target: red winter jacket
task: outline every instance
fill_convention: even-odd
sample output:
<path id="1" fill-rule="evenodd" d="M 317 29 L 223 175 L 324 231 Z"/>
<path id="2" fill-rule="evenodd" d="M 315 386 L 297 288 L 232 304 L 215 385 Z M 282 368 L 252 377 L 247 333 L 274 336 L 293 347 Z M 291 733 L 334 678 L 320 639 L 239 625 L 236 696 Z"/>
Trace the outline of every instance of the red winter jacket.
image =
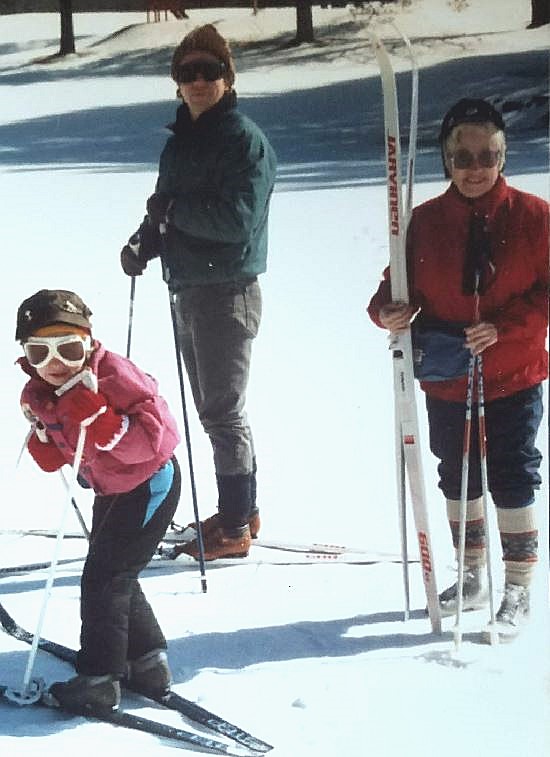
<path id="1" fill-rule="evenodd" d="M 480 297 L 480 320 L 493 323 L 498 329 L 498 341 L 483 352 L 484 384 L 486 401 L 498 399 L 540 383 L 548 374 L 548 355 L 545 348 L 548 324 L 549 251 L 549 205 L 543 199 L 509 187 L 503 177 L 499 177 L 494 187 L 485 195 L 474 200 L 466 199 L 452 184 L 443 195 L 426 202 L 414 209 L 407 237 L 407 248 L 410 301 L 419 306 L 424 317 L 443 321 L 467 323 L 474 320 L 474 297 L 462 293 L 463 270 L 471 213 L 475 211 L 487 217 L 491 238 L 491 252 L 495 270 L 486 290 Z M 430 396 L 449 401 L 464 401 L 466 394 L 466 377 L 440 382 L 421 382 L 421 388 Z M 380 308 L 391 301 L 390 274 L 387 267 L 382 281 L 368 308 L 369 315 L 378 326 L 382 326 L 378 317 Z"/>

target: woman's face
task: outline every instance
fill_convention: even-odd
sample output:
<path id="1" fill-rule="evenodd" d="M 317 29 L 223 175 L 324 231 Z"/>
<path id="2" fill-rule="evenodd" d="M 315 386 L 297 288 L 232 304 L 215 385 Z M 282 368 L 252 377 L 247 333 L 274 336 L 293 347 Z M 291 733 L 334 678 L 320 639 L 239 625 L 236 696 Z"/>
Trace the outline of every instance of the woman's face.
<path id="1" fill-rule="evenodd" d="M 213 81 L 208 81 L 199 73 L 194 80 L 188 83 L 178 82 L 178 88 L 183 100 L 188 106 L 193 120 L 197 119 L 200 115 L 214 106 L 223 96 L 228 89 L 228 85 L 223 78 L 219 78 Z M 188 63 L 200 61 L 219 62 L 215 56 L 209 53 L 201 51 L 194 51 L 184 56 L 180 62 L 180 66 Z"/>
<path id="2" fill-rule="evenodd" d="M 473 199 L 480 197 L 489 191 L 497 181 L 500 171 L 499 139 L 495 134 L 491 134 L 482 126 L 474 124 L 464 124 L 460 128 L 455 148 L 449 157 L 448 167 L 450 171 L 452 181 L 463 196 Z M 489 165 L 492 161 L 495 165 Z"/>

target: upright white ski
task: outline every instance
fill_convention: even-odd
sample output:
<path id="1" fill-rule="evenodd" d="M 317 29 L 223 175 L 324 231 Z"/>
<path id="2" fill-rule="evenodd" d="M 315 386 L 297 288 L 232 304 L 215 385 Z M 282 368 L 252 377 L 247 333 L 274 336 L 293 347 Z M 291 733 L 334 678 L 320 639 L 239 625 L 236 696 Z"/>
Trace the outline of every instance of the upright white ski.
<path id="1" fill-rule="evenodd" d="M 413 371 L 413 354 L 410 330 L 394 339 L 391 345 L 393 362 L 396 436 L 397 484 L 401 520 L 405 525 L 405 469 L 407 475 L 418 542 L 429 616 L 433 632 L 441 634 L 441 619 L 435 575 L 423 474 Z M 385 144 L 387 179 L 391 289 L 393 301 L 407 303 L 409 300 L 405 241 L 409 207 L 406 215 L 403 210 L 400 131 L 396 82 L 392 64 L 384 45 L 374 33 L 371 37 L 380 70 L 384 104 Z M 405 545 L 406 535 L 402 524 L 402 543 Z M 414 151 L 414 145 L 410 144 L 409 151 Z M 408 590 L 406 586 L 406 600 L 408 605 Z M 412 188 L 410 184 L 408 191 L 410 198 Z M 413 178 L 409 172 L 409 184 Z"/>

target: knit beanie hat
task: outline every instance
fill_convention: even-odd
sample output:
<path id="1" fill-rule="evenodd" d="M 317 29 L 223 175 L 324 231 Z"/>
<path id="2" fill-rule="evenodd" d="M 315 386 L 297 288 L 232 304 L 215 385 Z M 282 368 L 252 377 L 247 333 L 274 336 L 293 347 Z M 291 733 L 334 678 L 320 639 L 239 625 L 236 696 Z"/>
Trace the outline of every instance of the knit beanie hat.
<path id="1" fill-rule="evenodd" d="M 224 79 L 229 87 L 233 87 L 235 80 L 235 67 L 229 44 L 225 39 L 212 24 L 205 24 L 194 29 L 188 33 L 176 48 L 173 55 L 171 67 L 171 76 L 177 83 L 177 70 L 183 57 L 189 53 L 198 51 L 209 53 L 225 64 L 225 68 Z"/>
<path id="2" fill-rule="evenodd" d="M 91 324 L 89 319 L 92 313 L 79 296 L 73 292 L 66 290 L 48 290 L 44 289 L 37 292 L 26 300 L 19 306 L 17 314 L 17 322 L 15 340 L 24 341 L 41 329 L 50 325 L 60 323 L 84 329 L 87 333 L 91 333 Z"/>

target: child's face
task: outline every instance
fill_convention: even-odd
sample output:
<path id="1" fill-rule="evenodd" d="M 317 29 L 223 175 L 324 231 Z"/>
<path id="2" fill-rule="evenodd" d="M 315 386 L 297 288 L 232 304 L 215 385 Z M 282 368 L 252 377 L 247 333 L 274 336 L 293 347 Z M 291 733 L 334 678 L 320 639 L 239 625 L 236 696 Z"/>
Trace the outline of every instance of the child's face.
<path id="1" fill-rule="evenodd" d="M 62 386 L 64 384 L 77 373 L 82 369 L 84 363 L 84 359 L 79 367 L 74 367 L 68 366 L 56 358 L 54 358 L 46 364 L 46 365 L 36 369 L 39 376 L 50 384 L 56 387 Z"/>
<path id="2" fill-rule="evenodd" d="M 90 338 L 70 333 L 66 333 L 45 336 L 33 335 L 24 345 L 25 355 L 40 377 L 48 383 L 57 387 L 61 386 L 76 374 L 82 370 L 90 349 Z"/>

